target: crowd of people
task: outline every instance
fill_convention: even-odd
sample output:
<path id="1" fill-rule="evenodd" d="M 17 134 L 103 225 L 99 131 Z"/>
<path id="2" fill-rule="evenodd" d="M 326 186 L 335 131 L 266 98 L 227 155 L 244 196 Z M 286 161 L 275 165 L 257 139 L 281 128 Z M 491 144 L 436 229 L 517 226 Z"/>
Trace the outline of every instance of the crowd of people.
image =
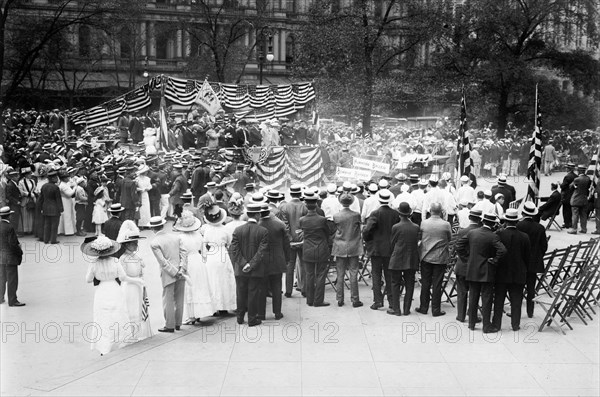
<path id="1" fill-rule="evenodd" d="M 475 177 L 461 176 L 455 186 L 455 137 L 442 126 L 436 130 L 376 129 L 372 138 L 349 137 L 350 129 L 335 127 L 321 131 L 319 143 L 304 122 L 287 122 L 295 140 L 291 144 L 321 144 L 323 164 L 330 177 L 332 168 L 350 166 L 352 157 L 363 154 L 382 157 L 391 163 L 392 173 L 361 184 L 329 183 L 325 187 L 292 185 L 288 193 L 260 188 L 251 164 L 225 157 L 222 146 L 184 139 L 170 152 L 148 150 L 148 144 L 137 145 L 130 129 L 133 120 L 117 124 L 118 142 L 107 143 L 86 131 L 66 141 L 51 117 L 27 113 L 11 117 L 2 155 L 0 192 L 2 296 L 7 288 L 9 306 L 22 306 L 16 295 L 21 257 L 18 238 L 31 233 L 45 244 L 57 244 L 59 234 L 85 236 L 82 251 L 90 261 L 86 280 L 95 285 L 94 320 L 107 335 L 92 346 L 104 355 L 126 340 L 135 341 L 151 336 L 143 270 L 150 262 L 137 255 L 141 229 L 150 229 L 154 234 L 149 243 L 161 270 L 165 324 L 159 332 L 175 332 L 183 325 L 199 324 L 202 318 L 235 313 L 238 324 L 259 325 L 267 316 L 267 296 L 271 296 L 274 319 L 282 319 L 282 295 L 291 299 L 296 288 L 312 307 L 329 306 L 324 294 L 329 263 L 334 259 L 337 272 L 336 305 L 344 306 L 344 272 L 349 271 L 351 306 L 362 307 L 357 280 L 361 258 L 370 259 L 373 288 L 371 310 L 382 309 L 387 298 L 389 315 L 410 315 L 417 270 L 420 274 L 421 291 L 416 312 L 441 316 L 442 280 L 448 264 L 455 256 L 458 298 L 456 319 L 473 328 L 482 320 L 484 333 L 500 331 L 506 291 L 510 296 L 512 329 L 518 331 L 523 290 L 526 285 L 527 315 L 532 318 L 535 276 L 543 270 L 543 256 L 547 248 L 545 228 L 538 222 L 554 217 L 560 205 L 571 233 L 586 233 L 590 198 L 596 205 L 596 232 L 600 234 L 599 195 L 590 195 L 591 180 L 585 175 L 586 165 L 578 167 L 579 175 L 571 171 L 542 207 L 526 201 L 520 213 L 509 204 L 518 199 L 506 176 L 523 171 L 519 152 L 503 151 L 509 157 L 475 161 Z M 403 173 L 403 160 L 414 154 L 442 154 L 450 157 L 440 177 Z M 218 123 L 198 114 L 189 121 L 192 130 L 221 128 Z M 239 145 L 248 145 L 251 128 L 243 121 L 232 127 Z M 489 190 L 477 189 L 477 179 L 487 167 L 498 183 Z M 269 122 L 267 126 L 271 144 L 283 144 L 283 125 Z M 487 131 L 473 132 L 474 152 L 489 145 Z M 116 322 L 126 327 L 117 342 L 107 330 Z M 483 319 L 478 319 L 477 310 L 481 297 Z M 173 230 L 168 230 L 167 221 L 173 221 Z M 590 134 L 589 144 L 598 144 Z M 187 128 L 188 120 L 176 128 Z M 502 143 L 493 141 L 489 149 Z"/>

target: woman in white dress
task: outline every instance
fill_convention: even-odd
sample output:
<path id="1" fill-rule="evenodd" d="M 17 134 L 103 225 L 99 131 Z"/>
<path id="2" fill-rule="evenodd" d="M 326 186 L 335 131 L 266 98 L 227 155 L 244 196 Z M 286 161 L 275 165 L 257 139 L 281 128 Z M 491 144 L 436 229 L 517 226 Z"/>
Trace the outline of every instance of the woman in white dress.
<path id="1" fill-rule="evenodd" d="M 186 286 L 185 295 L 185 304 L 184 309 L 188 318 L 185 322 L 186 325 L 200 324 L 201 318 L 212 316 L 216 309 L 213 305 L 211 288 L 209 282 L 207 269 L 206 265 L 202 259 L 200 253 L 203 243 L 203 238 L 199 231 L 202 222 L 190 211 L 184 210 L 179 218 L 173 227 L 174 230 L 181 232 L 181 239 L 188 255 L 188 274 L 190 278 L 190 283 Z"/>
<path id="2" fill-rule="evenodd" d="M 145 289 L 138 283 L 125 281 L 122 285 L 125 293 L 125 300 L 131 328 L 129 336 L 132 341 L 139 341 L 152 336 L 148 310 L 148 305 L 144 306 L 144 299 L 147 303 L 147 295 Z M 143 260 L 138 254 L 138 241 L 146 238 L 140 236 L 140 231 L 133 221 L 129 220 L 125 220 L 121 226 L 117 239 L 117 242 L 123 245 L 125 251 L 119 258 L 120 263 L 128 277 L 143 280 L 143 272 L 145 265 Z"/>
<path id="3" fill-rule="evenodd" d="M 215 310 L 219 311 L 218 314 L 225 314 L 226 311 L 235 310 L 236 306 L 236 289 L 235 278 L 232 264 L 228 252 L 228 248 L 232 240 L 232 233 L 223 225 L 226 215 L 225 210 L 216 205 L 212 205 L 206 209 L 204 218 L 205 222 L 201 229 L 203 237 L 202 252 L 202 257 L 207 269 L 209 283 L 212 293 L 212 299 Z"/>
<path id="4" fill-rule="evenodd" d="M 98 237 L 101 233 L 102 226 L 108 219 L 107 208 L 111 207 L 110 206 L 110 198 L 107 187 L 108 178 L 103 176 L 101 179 L 101 185 L 96 188 L 94 192 L 95 199 L 94 204 L 92 215 L 92 221 L 95 225 L 96 230 L 96 234 Z"/>
<path id="5" fill-rule="evenodd" d="M 105 236 L 87 238 L 81 247 L 82 252 L 89 265 L 86 276 L 86 282 L 95 284 L 93 315 L 93 325 L 85 336 L 92 340 L 91 346 L 92 350 L 96 349 L 102 355 L 106 354 L 121 347 L 126 343 L 132 342 L 129 338 L 131 333 L 129 319 L 123 291 L 120 284 L 122 281 L 137 283 L 141 287 L 145 286 L 142 279 L 128 277 L 118 259 L 112 256 L 120 249 L 120 245 Z"/>
<path id="6" fill-rule="evenodd" d="M 23 176 L 18 185 L 22 197 L 21 206 L 22 206 L 21 215 L 22 216 L 20 226 L 24 234 L 32 234 L 35 214 L 36 196 L 35 191 L 36 183 L 32 175 L 32 171 L 30 167 L 26 167 L 21 169 Z"/>
<path id="7" fill-rule="evenodd" d="M 138 168 L 136 181 L 137 185 L 137 190 L 140 194 L 140 199 L 141 205 L 139 211 L 140 217 L 138 221 L 139 228 L 145 228 L 150 226 L 151 211 L 150 206 L 149 194 L 148 193 L 152 188 L 151 180 L 148 176 L 149 167 L 145 164 L 141 164 L 139 168 Z"/>
<path id="8" fill-rule="evenodd" d="M 59 187 L 61 194 L 61 198 L 63 206 L 63 211 L 60 217 L 58 230 L 58 234 L 63 234 L 66 236 L 70 236 L 75 234 L 75 216 L 74 201 L 75 191 L 70 176 L 66 173 L 61 173 Z"/>

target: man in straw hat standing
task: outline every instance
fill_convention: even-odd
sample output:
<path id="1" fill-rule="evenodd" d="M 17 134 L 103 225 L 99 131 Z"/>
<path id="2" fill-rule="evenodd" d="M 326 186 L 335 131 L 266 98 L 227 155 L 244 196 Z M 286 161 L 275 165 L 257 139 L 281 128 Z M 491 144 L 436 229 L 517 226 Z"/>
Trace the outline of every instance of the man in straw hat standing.
<path id="1" fill-rule="evenodd" d="M 6 290 L 8 294 L 8 305 L 16 307 L 25 306 L 25 303 L 19 302 L 17 298 L 18 278 L 18 267 L 21 263 L 23 253 L 14 227 L 9 221 L 9 217 L 14 213 L 8 206 L 0 208 L 0 299 L 0 303 L 5 303 L 4 295 Z"/>
<path id="2" fill-rule="evenodd" d="M 467 263 L 457 256 L 455 267 L 457 296 L 457 315 L 456 320 L 460 322 L 465 322 L 467 313 L 467 301 L 469 288 L 469 284 L 466 280 L 467 268 Z M 459 230 L 455 240 L 458 240 L 474 229 L 481 227 L 482 211 L 474 208 L 472 208 L 469 212 L 468 218 L 469 222 L 468 226 Z M 476 322 L 481 322 L 478 318 Z"/>
<path id="3" fill-rule="evenodd" d="M 567 166 L 568 171 L 560 185 L 561 193 L 563 220 L 564 224 L 560 227 L 570 229 L 572 225 L 572 210 L 570 202 L 572 195 L 574 190 L 571 184 L 577 176 L 575 172 L 576 167 L 574 163 L 568 161 Z"/>
<path id="4" fill-rule="evenodd" d="M 493 299 L 493 285 L 495 273 L 495 268 L 498 262 L 506 253 L 506 249 L 497 234 L 492 230 L 498 220 L 494 213 L 485 213 L 482 218 L 483 226 L 470 231 L 456 242 L 456 250 L 461 260 L 467 263 L 467 270 L 466 279 L 469 283 L 469 321 L 468 326 L 470 330 L 474 330 L 477 319 L 477 313 L 480 296 L 482 299 L 483 333 L 493 333 L 499 330 L 491 324 L 491 314 Z"/>
<path id="5" fill-rule="evenodd" d="M 228 251 L 233 265 L 236 282 L 237 310 L 237 324 L 243 324 L 246 312 L 248 312 L 248 326 L 254 326 L 260 325 L 262 321 L 258 318 L 260 299 L 260 291 L 262 287 L 265 273 L 265 261 L 269 254 L 269 231 L 258 224 L 261 214 L 261 203 L 249 203 L 246 208 L 248 219 L 247 223 L 236 228 L 233 233 L 232 241 Z"/>
<path id="6" fill-rule="evenodd" d="M 506 248 L 507 252 L 499 261 L 496 269 L 494 291 L 495 295 L 494 304 L 494 313 L 492 323 L 494 328 L 501 329 L 506 293 L 508 292 L 509 296 L 511 312 L 511 323 L 513 331 L 518 331 L 520 327 L 521 310 L 523 295 L 523 291 L 526 280 L 527 269 L 530 261 L 530 241 L 528 236 L 524 233 L 518 230 L 516 226 L 519 219 L 518 210 L 509 208 L 504 215 L 505 228 L 497 232 L 501 242 Z"/>
<path id="7" fill-rule="evenodd" d="M 165 326 L 157 331 L 171 333 L 175 330 L 179 330 L 182 323 L 185 288 L 185 281 L 184 277 L 187 267 L 187 252 L 179 235 L 175 233 L 169 233 L 164 230 L 165 220 L 159 216 L 155 216 L 150 219 L 150 228 L 154 231 L 155 235 L 150 245 L 153 252 L 159 264 L 162 284 L 163 288 L 163 306 L 165 321 Z"/>
<path id="8" fill-rule="evenodd" d="M 48 174 L 48 183 L 44 184 L 42 187 L 39 199 L 39 203 L 44 220 L 43 242 L 47 244 L 58 244 L 57 237 L 60 216 L 63 211 L 63 205 L 60 190 L 57 184 L 58 179 L 56 171 L 50 171 Z"/>
<path id="9" fill-rule="evenodd" d="M 577 234 L 578 223 L 580 223 L 580 228 L 579 232 L 584 234 L 587 233 L 588 212 L 587 210 L 589 198 L 589 192 L 591 184 L 591 179 L 586 174 L 587 167 L 584 165 L 578 165 L 577 170 L 578 168 L 579 175 L 571 184 L 574 190 L 570 202 L 572 210 L 572 229 L 567 232 L 570 234 Z"/>
<path id="10" fill-rule="evenodd" d="M 537 273 L 543 273 L 545 269 L 543 258 L 548 248 L 548 242 L 545 227 L 541 225 L 537 219 L 538 210 L 533 202 L 528 201 L 523 204 L 522 214 L 523 218 L 517 223 L 516 228 L 528 235 L 530 243 L 530 249 L 531 251 L 529 263 L 527 264 L 526 283 L 526 298 L 527 314 L 529 318 L 533 318 L 534 308 L 535 287 L 537 280 Z"/>

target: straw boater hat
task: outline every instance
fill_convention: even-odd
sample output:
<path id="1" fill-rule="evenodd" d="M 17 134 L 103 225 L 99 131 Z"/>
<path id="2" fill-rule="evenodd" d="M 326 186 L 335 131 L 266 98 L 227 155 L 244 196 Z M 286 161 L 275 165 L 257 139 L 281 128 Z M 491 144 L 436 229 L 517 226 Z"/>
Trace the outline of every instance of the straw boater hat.
<path id="1" fill-rule="evenodd" d="M 120 250 L 121 245 L 115 241 L 114 241 L 103 235 L 100 235 L 92 241 L 84 242 L 81 246 L 81 250 L 84 255 L 92 257 L 106 257 L 111 255 L 115 253 Z"/>
<path id="2" fill-rule="evenodd" d="M 116 241 L 121 244 L 140 240 L 140 239 L 144 239 L 147 237 L 140 236 L 140 231 L 139 229 L 132 220 L 125 220 L 121 226 Z"/>
<path id="3" fill-rule="evenodd" d="M 15 212 L 11 210 L 10 207 L 6 206 L 1 208 L 0 209 L 0 217 L 5 217 L 10 215 L 14 213 Z"/>
<path id="4" fill-rule="evenodd" d="M 159 216 L 155 216 L 150 218 L 150 228 L 155 228 L 164 225 L 166 222 L 166 220 Z"/>
<path id="5" fill-rule="evenodd" d="M 189 189 L 179 197 L 183 200 L 193 200 L 194 198 L 194 197 L 190 189 Z"/>
<path id="6" fill-rule="evenodd" d="M 378 199 L 381 204 L 389 204 L 391 200 L 391 192 L 387 189 L 380 189 L 378 193 Z"/>
<path id="7" fill-rule="evenodd" d="M 279 200 L 284 198 L 284 194 L 275 189 L 272 189 L 268 191 L 266 195 L 267 198 Z"/>
<path id="8" fill-rule="evenodd" d="M 212 225 L 221 225 L 224 220 L 226 216 L 226 211 L 222 208 L 216 205 L 213 205 L 207 208 L 206 208 L 205 212 L 204 221 Z"/>
<path id="9" fill-rule="evenodd" d="M 534 203 L 532 201 L 528 201 L 523 204 L 522 214 L 525 216 L 534 216 L 538 214 L 538 210 Z"/>
<path id="10" fill-rule="evenodd" d="M 179 218 L 173 227 L 173 229 L 179 231 L 183 232 L 187 232 L 194 231 L 199 229 L 201 225 L 201 221 L 193 215 L 192 211 L 184 210 Z"/>
<path id="11" fill-rule="evenodd" d="M 519 213 L 517 209 L 516 209 L 511 208 L 507 209 L 504 215 L 504 219 L 507 221 L 517 221 L 521 219 L 519 215 Z"/>
<path id="12" fill-rule="evenodd" d="M 120 203 L 116 203 L 114 204 L 113 204 L 109 207 L 108 211 L 112 213 L 115 213 L 124 211 L 124 209 Z"/>
<path id="13" fill-rule="evenodd" d="M 497 217 L 495 214 L 491 213 L 487 213 L 482 216 L 483 223 L 484 222 L 496 223 L 497 221 Z"/>
<path id="14" fill-rule="evenodd" d="M 254 214 L 262 212 L 262 205 L 259 203 L 248 203 L 246 207 L 246 212 L 249 214 Z"/>

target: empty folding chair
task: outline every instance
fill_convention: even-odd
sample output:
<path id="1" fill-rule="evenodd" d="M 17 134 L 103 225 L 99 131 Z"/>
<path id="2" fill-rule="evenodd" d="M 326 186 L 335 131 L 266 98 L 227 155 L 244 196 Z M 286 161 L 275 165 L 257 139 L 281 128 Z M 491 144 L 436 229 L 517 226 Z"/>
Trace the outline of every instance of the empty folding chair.
<path id="1" fill-rule="evenodd" d="M 541 332 L 545 326 L 550 326 L 553 321 L 558 325 L 562 333 L 566 335 L 562 327 L 566 325 L 572 330 L 574 330 L 563 313 L 563 309 L 567 302 L 566 291 L 569 289 L 575 278 L 571 277 L 564 280 L 556 286 L 556 289 L 542 294 L 534 298 L 534 302 L 538 304 L 543 309 L 546 314 L 541 323 L 538 331 Z M 555 317 L 559 316 L 560 322 Z"/>

